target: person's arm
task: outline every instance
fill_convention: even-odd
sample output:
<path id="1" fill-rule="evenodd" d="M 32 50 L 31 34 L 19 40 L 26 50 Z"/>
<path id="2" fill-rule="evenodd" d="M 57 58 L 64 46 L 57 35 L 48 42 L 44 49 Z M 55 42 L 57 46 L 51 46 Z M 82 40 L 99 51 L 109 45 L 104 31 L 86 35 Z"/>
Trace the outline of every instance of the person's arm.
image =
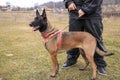
<path id="1" fill-rule="evenodd" d="M 102 0 L 89 0 L 89 2 L 84 3 L 81 8 L 82 11 L 86 14 L 90 14 L 94 12 L 95 10 L 96 12 L 97 7 L 101 5 L 102 4 Z"/>

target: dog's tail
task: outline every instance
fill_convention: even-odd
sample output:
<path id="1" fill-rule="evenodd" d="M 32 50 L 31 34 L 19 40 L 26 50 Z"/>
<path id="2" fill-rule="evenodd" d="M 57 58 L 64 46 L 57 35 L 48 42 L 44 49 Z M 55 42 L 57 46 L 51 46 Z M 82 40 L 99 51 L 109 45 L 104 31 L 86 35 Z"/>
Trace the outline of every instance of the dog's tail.
<path id="1" fill-rule="evenodd" d="M 97 47 L 96 48 L 96 52 L 101 56 L 110 56 L 115 54 L 113 53 L 109 53 L 102 51 Z"/>

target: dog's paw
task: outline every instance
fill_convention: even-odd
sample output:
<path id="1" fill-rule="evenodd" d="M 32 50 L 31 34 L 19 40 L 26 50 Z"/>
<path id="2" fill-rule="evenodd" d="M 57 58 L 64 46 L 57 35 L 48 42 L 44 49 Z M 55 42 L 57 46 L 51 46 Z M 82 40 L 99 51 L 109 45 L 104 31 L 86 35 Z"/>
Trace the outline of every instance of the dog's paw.
<path id="1" fill-rule="evenodd" d="M 97 80 L 95 78 L 91 78 L 90 80 Z"/>
<path id="2" fill-rule="evenodd" d="M 79 68 L 79 70 L 84 71 L 86 69 L 84 68 Z"/>
<path id="3" fill-rule="evenodd" d="M 80 67 L 79 70 L 84 71 L 86 68 L 87 67 Z"/>
<path id="4" fill-rule="evenodd" d="M 51 78 L 55 78 L 57 76 L 55 75 L 50 75 Z"/>

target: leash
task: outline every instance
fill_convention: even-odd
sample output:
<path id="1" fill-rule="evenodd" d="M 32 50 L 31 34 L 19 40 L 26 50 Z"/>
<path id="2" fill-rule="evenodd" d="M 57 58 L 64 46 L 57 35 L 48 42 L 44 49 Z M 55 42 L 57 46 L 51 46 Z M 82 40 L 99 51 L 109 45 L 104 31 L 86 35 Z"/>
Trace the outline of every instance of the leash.
<path id="1" fill-rule="evenodd" d="M 66 26 L 64 26 L 66 27 L 62 29 L 63 31 L 68 27 L 70 26 L 68 25 L 71 25 L 76 21 L 81 18 L 79 17 L 75 18 L 77 17 L 72 17 L 76 19 L 71 23 L 70 23 Z M 79 11 L 80 10 L 76 8 L 75 11 Z"/>
<path id="2" fill-rule="evenodd" d="M 68 25 L 71 25 L 80 18 L 76 18 L 72 23 L 70 23 L 63 28 L 62 31 L 66 31 L 64 30 L 70 26 Z"/>

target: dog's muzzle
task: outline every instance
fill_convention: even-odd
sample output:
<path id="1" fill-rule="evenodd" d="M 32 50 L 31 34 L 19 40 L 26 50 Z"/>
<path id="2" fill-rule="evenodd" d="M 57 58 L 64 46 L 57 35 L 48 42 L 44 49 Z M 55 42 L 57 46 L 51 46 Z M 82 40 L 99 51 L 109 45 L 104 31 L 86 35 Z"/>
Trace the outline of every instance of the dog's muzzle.
<path id="1" fill-rule="evenodd" d="M 34 26 L 32 22 L 28 25 L 31 27 L 32 27 L 32 31 L 34 31 L 38 30 L 40 26 Z"/>
<path id="2" fill-rule="evenodd" d="M 31 27 L 33 27 L 33 22 L 32 22 L 28 25 Z"/>
<path id="3" fill-rule="evenodd" d="M 32 24 L 31 23 L 28 25 L 32 27 Z"/>

